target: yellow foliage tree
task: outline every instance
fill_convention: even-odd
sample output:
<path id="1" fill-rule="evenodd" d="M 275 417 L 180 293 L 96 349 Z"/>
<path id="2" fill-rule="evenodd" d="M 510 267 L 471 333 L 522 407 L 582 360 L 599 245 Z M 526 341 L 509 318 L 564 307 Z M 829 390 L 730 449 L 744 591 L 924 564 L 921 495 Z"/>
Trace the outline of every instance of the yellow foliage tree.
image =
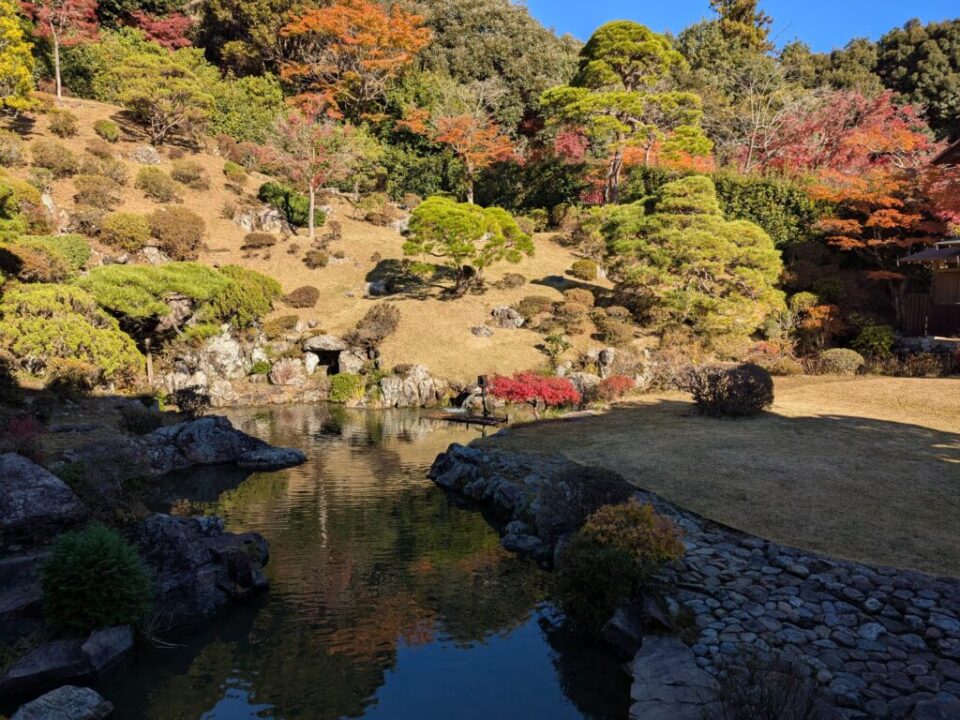
<path id="1" fill-rule="evenodd" d="M 18 12 L 19 5 L 12 0 L 0 0 L 0 107 L 15 110 L 22 110 L 30 106 L 31 102 L 30 94 L 33 89 L 33 57 L 31 51 L 32 45 L 25 40 Z"/>

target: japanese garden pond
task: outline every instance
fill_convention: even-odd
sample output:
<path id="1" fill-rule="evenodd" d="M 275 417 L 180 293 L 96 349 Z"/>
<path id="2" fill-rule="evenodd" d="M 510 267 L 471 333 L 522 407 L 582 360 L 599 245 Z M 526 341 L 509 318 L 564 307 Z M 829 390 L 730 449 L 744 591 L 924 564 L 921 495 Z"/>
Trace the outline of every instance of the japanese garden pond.
<path id="1" fill-rule="evenodd" d="M 361 411 L 318 405 L 233 411 L 229 416 L 235 425 L 274 444 L 302 448 L 310 458 L 305 465 L 277 473 L 249 474 L 221 468 L 207 469 L 167 481 L 155 509 L 181 514 L 215 514 L 224 517 L 228 531 L 259 531 L 270 542 L 270 592 L 199 627 L 164 637 L 141 650 L 134 661 L 97 688 L 117 706 L 117 720 L 203 720 L 381 718 L 393 720 L 443 718 L 604 719 L 627 717 L 629 687 L 627 675 L 603 648 L 585 645 L 571 636 L 546 598 L 547 577 L 534 566 L 503 551 L 496 532 L 480 512 L 434 486 L 425 475 L 435 456 L 453 442 L 465 443 L 479 436 L 479 431 L 427 418 L 413 411 Z"/>

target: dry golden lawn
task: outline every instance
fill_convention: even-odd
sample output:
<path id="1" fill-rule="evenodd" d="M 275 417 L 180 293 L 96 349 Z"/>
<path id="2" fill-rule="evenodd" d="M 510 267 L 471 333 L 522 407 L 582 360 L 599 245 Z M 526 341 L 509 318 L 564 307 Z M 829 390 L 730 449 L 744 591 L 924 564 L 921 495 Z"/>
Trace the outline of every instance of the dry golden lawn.
<path id="1" fill-rule="evenodd" d="M 276 277 L 286 293 L 307 284 L 320 289 L 320 300 L 314 309 L 294 310 L 279 304 L 273 316 L 296 314 L 306 320 L 316 320 L 325 332 L 340 334 L 351 329 L 370 307 L 377 302 L 397 302 L 402 314 L 400 330 L 381 347 L 386 368 L 401 363 L 423 364 L 438 376 L 466 380 L 483 373 L 506 373 L 541 365 L 546 358 L 536 347 L 542 337 L 528 330 L 496 330 L 492 338 L 476 338 L 469 328 L 486 323 L 494 306 L 513 304 L 525 295 L 540 294 L 561 299 L 560 288 L 581 284 L 563 276 L 577 257 L 542 234 L 536 238 L 536 255 L 517 265 L 499 265 L 487 274 L 487 291 L 481 295 L 470 295 L 453 301 L 439 298 L 439 287 L 432 288 L 425 299 L 397 295 L 388 299 L 364 299 L 368 274 L 375 268 L 374 253 L 386 260 L 402 258 L 402 237 L 398 232 L 354 219 L 348 202 L 336 200 L 331 218 L 342 224 L 343 240 L 330 245 L 331 252 L 343 251 L 344 259 L 333 259 L 327 268 L 309 270 L 301 261 L 310 244 L 305 231 L 251 257 L 239 248 L 246 232 L 221 214 L 225 203 L 255 198 L 259 185 L 270 178 L 253 172 L 240 198 L 228 187 L 222 172 L 224 159 L 210 152 L 186 154 L 206 168 L 212 187 L 204 192 L 182 187 L 183 206 L 200 214 L 207 224 L 206 248 L 199 261 L 212 265 L 238 264 Z M 69 98 L 61 106 L 79 116 L 81 130 L 76 138 L 58 139 L 82 157 L 87 142 L 97 137 L 91 128 L 97 120 L 110 117 L 122 125 L 125 134 L 115 146 L 131 174 L 118 210 L 148 214 L 160 206 L 132 187 L 139 165 L 127 158 L 131 150 L 147 141 L 137 128 L 124 122 L 116 107 L 92 101 Z M 52 195 L 58 208 L 72 210 L 75 190 L 71 178 L 55 182 Z M 498 290 L 492 284 L 508 271 L 526 276 L 528 284 L 512 290 Z M 40 115 L 25 140 L 52 136 L 47 129 L 47 116 Z M 576 350 L 597 344 L 584 335 L 573 339 Z M 161 169 L 171 170 L 170 147 L 163 147 Z M 28 177 L 28 166 L 13 171 L 19 176 Z M 300 247 L 294 255 L 287 252 L 293 244 Z"/>
<path id="2" fill-rule="evenodd" d="M 517 428 L 487 441 L 496 447 L 542 453 L 560 453 L 578 462 L 607 467 L 625 475 L 631 482 L 716 521 L 770 539 L 840 557 L 960 577 L 960 379 L 839 378 L 778 378 L 774 408 L 758 419 L 720 420 L 699 416 L 686 396 L 678 394 L 653 395 L 614 407 L 604 414 L 539 423 Z"/>

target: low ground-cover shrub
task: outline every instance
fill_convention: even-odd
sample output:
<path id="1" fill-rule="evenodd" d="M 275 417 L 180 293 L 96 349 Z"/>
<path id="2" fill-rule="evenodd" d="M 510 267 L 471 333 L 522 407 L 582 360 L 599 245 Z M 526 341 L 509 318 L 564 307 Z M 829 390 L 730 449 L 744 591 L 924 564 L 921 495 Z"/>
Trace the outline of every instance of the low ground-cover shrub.
<path id="1" fill-rule="evenodd" d="M 139 169 L 135 182 L 134 187 L 144 193 L 146 197 L 159 203 L 170 203 L 180 201 L 180 192 L 176 182 L 164 171 L 156 167 L 146 166 Z"/>
<path id="2" fill-rule="evenodd" d="M 588 259 L 580 259 L 573 263 L 569 271 L 571 276 L 584 281 L 593 281 L 598 278 L 599 272 L 596 262 Z"/>
<path id="3" fill-rule="evenodd" d="M 77 174 L 73 179 L 76 192 L 73 200 L 78 204 L 106 210 L 111 210 L 119 204 L 121 199 L 121 187 L 119 183 L 107 176 L 96 174 Z"/>
<path id="4" fill-rule="evenodd" d="M 333 376 L 330 380 L 329 401 L 336 403 L 345 403 L 362 399 L 365 388 L 365 383 L 364 378 L 358 375 L 346 373 L 341 373 Z"/>
<path id="5" fill-rule="evenodd" d="M 220 274 L 231 281 L 215 292 L 203 309 L 201 315 L 206 319 L 219 323 L 228 322 L 239 328 L 249 327 L 272 310 L 274 301 L 280 297 L 282 291 L 278 282 L 261 273 L 235 265 L 227 265 L 220 269 Z"/>
<path id="6" fill-rule="evenodd" d="M 21 138 L 15 133 L 8 131 L 0 131 L 0 167 L 14 167 L 20 165 L 24 162 L 24 144 Z"/>
<path id="7" fill-rule="evenodd" d="M 48 127 L 51 133 L 61 138 L 68 138 L 76 136 L 79 130 L 79 122 L 77 116 L 68 110 L 61 109 L 55 110 L 49 114 L 49 120 Z"/>
<path id="8" fill-rule="evenodd" d="M 753 653 L 739 656 L 732 656 L 718 664 L 718 672 L 714 680 L 710 709 L 704 716 L 704 720 L 812 720 L 823 716 L 817 702 L 814 682 L 784 660 Z"/>
<path id="9" fill-rule="evenodd" d="M 329 254 L 322 250 L 309 250 L 305 255 L 303 261 L 308 269 L 318 269 L 326 267 L 329 263 Z"/>
<path id="10" fill-rule="evenodd" d="M 120 137 L 120 127 L 114 122 L 107 119 L 102 119 L 95 122 L 93 126 L 94 132 L 101 138 L 110 143 L 116 143 Z"/>
<path id="11" fill-rule="evenodd" d="M 615 347 L 622 347 L 629 344 L 634 340 L 636 333 L 636 326 L 632 323 L 615 317 L 607 316 L 596 321 L 600 339 L 605 343 Z"/>
<path id="12" fill-rule="evenodd" d="M 303 286 L 292 291 L 283 297 L 283 301 L 290 307 L 302 309 L 315 307 L 319 299 L 320 293 L 316 287 L 310 286 Z"/>
<path id="13" fill-rule="evenodd" d="M 161 427 L 163 423 L 163 419 L 159 412 L 153 411 L 141 404 L 131 404 L 123 407 L 120 412 L 121 418 L 121 425 L 126 431 L 139 436 L 146 435 Z"/>
<path id="14" fill-rule="evenodd" d="M 633 378 L 623 375 L 615 375 L 602 379 L 597 389 L 597 396 L 601 401 L 609 402 L 620 399 L 633 391 L 636 387 L 636 383 Z"/>
<path id="15" fill-rule="evenodd" d="M 100 239 L 106 244 L 117 249 L 129 252 L 135 252 L 141 250 L 151 239 L 151 226 L 147 217 L 138 213 L 118 212 L 105 217 L 101 224 Z"/>
<path id="16" fill-rule="evenodd" d="M 505 273 L 502 277 L 495 285 L 498 289 L 515 289 L 521 287 L 526 284 L 527 280 L 524 275 L 517 273 Z"/>
<path id="17" fill-rule="evenodd" d="M 77 173 L 80 167 L 80 162 L 74 153 L 64 145 L 56 141 L 44 139 L 38 139 L 32 143 L 31 150 L 33 165 L 49 170 L 56 179 L 67 177 Z"/>
<path id="18" fill-rule="evenodd" d="M 268 339 L 276 339 L 296 331 L 299 323 L 299 317 L 296 315 L 285 315 L 274 318 L 263 323 L 262 329 Z"/>
<path id="19" fill-rule="evenodd" d="M 56 283 L 64 281 L 73 273 L 63 257 L 47 248 L 17 243 L 0 245 L 0 270 L 3 274 L 15 277 L 23 283 Z"/>
<path id="20" fill-rule="evenodd" d="M 246 235 L 241 245 L 241 250 L 257 250 L 272 247 L 278 242 L 278 238 L 271 233 L 263 232 L 251 232 Z"/>
<path id="21" fill-rule="evenodd" d="M 371 307 L 357 324 L 356 329 L 346 336 L 347 341 L 353 345 L 370 349 L 378 347 L 388 337 L 394 334 L 399 327 L 401 316 L 400 308 L 395 305 L 387 303 L 381 303 Z"/>
<path id="22" fill-rule="evenodd" d="M 856 375 L 865 364 L 864 357 L 854 350 L 842 348 L 834 348 L 822 351 L 818 357 L 818 370 L 823 374 Z"/>
<path id="23" fill-rule="evenodd" d="M 552 312 L 556 304 L 553 299 L 545 296 L 526 296 L 513 307 L 529 322 L 534 317 L 540 314 Z"/>
<path id="24" fill-rule="evenodd" d="M 187 159 L 180 159 L 173 162 L 171 173 L 171 177 L 176 181 L 193 189 L 202 190 L 210 189 L 210 182 L 205 170 L 199 162 Z"/>
<path id="25" fill-rule="evenodd" d="M 148 216 L 152 236 L 157 239 L 160 249 L 170 257 L 176 260 L 195 260 L 206 229 L 204 218 L 192 211 L 181 207 L 161 207 Z"/>
<path id="26" fill-rule="evenodd" d="M 556 377 L 547 377 L 528 372 L 516 373 L 513 377 L 495 376 L 490 383 L 490 392 L 495 397 L 510 403 L 533 405 L 536 416 L 544 408 L 579 404 L 581 400 L 580 394 L 569 379 Z"/>
<path id="27" fill-rule="evenodd" d="M 737 417 L 756 415 L 772 405 L 774 397 L 773 379 L 769 372 L 754 364 L 748 363 L 739 365 L 706 365 L 688 369 L 683 380 L 684 388 L 691 393 L 699 409 L 705 414 L 716 417 L 724 416 Z"/>
<path id="28" fill-rule="evenodd" d="M 239 164 L 228 160 L 224 163 L 223 172 L 227 180 L 238 185 L 245 185 L 248 176 L 245 168 Z"/>
<path id="29" fill-rule="evenodd" d="M 543 489 L 539 498 L 540 509 L 537 518 L 538 535 L 545 541 L 553 540 L 566 533 L 578 531 L 591 515 L 602 507 L 626 502 L 633 492 L 624 478 L 612 471 L 596 467 L 579 467 L 557 474 Z"/>
<path id="30" fill-rule="evenodd" d="M 147 620 L 151 607 L 152 593 L 149 575 L 133 546 L 118 533 L 98 523 L 81 530 L 62 534 L 54 543 L 50 558 L 43 566 L 41 577 L 45 618 L 54 628 L 83 635 L 95 629 L 124 625 L 140 626 Z"/>

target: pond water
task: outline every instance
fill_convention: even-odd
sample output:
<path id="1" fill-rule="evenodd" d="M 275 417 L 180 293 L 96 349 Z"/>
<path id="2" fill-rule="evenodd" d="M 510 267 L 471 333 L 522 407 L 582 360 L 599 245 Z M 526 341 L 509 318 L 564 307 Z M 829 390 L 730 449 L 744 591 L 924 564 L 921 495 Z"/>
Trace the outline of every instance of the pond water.
<path id="1" fill-rule="evenodd" d="M 545 598 L 545 577 L 536 567 L 501 550 L 496 533 L 477 510 L 436 488 L 424 475 L 437 454 L 452 442 L 469 442 L 479 431 L 432 420 L 412 412 L 368 412 L 321 406 L 236 411 L 230 417 L 237 426 L 272 443 L 304 449 L 310 462 L 280 473 L 252 474 L 209 468 L 165 485 L 162 506 L 176 513 L 206 513 L 224 516 L 229 531 L 259 531 L 270 541 L 270 591 L 253 604 L 238 607 L 199 628 L 162 638 L 170 646 L 144 648 L 129 666 L 98 688 L 117 706 L 116 719 L 202 720 L 381 718 L 395 720 L 522 718 L 527 719 L 625 718 L 629 682 L 617 663 L 599 647 L 584 646 L 570 636 Z"/>

